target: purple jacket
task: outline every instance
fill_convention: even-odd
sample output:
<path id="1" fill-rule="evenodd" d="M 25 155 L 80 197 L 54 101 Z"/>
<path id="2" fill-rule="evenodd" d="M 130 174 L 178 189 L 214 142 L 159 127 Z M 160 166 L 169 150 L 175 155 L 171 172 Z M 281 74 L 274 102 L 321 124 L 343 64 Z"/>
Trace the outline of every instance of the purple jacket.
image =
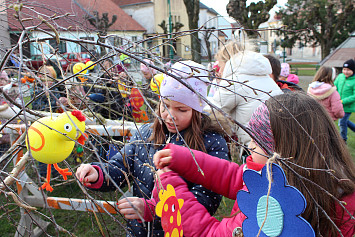
<path id="1" fill-rule="evenodd" d="M 343 105 L 342 104 L 339 93 L 337 91 L 335 86 L 331 86 L 330 84 L 316 81 L 317 82 L 313 82 L 309 85 L 307 93 L 310 95 L 322 104 L 326 109 L 330 115 L 333 120 L 336 120 L 343 117 L 344 115 Z"/>

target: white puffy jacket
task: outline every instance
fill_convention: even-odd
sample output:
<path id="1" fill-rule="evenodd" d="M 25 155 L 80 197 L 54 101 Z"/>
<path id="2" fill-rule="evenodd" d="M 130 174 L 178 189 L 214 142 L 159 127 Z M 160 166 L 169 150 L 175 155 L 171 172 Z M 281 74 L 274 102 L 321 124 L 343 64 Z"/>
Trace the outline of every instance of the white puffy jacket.
<path id="1" fill-rule="evenodd" d="M 231 115 L 236 120 L 243 125 L 247 125 L 254 110 L 263 102 L 269 98 L 269 95 L 263 92 L 269 92 L 273 96 L 283 93 L 274 81 L 274 80 L 268 76 L 272 73 L 272 69 L 268 59 L 263 56 L 262 54 L 248 51 L 233 56 L 226 64 L 223 73 L 223 78 L 228 80 L 222 80 L 218 89 L 210 100 L 215 105 Z M 240 128 L 238 126 L 236 131 L 239 141 L 246 145 L 250 142 L 251 139 L 247 133 Z M 232 86 L 230 83 L 232 80 Z M 257 89 L 254 92 L 253 89 Z"/>

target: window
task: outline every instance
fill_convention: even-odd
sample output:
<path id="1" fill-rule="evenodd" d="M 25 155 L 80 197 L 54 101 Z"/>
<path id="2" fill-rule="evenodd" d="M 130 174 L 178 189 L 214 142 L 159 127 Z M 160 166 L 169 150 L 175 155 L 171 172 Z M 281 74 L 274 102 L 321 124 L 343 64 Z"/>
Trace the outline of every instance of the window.
<path id="1" fill-rule="evenodd" d="M 59 45 L 55 39 L 51 39 L 50 38 L 49 43 L 56 51 L 58 48 L 59 53 L 65 53 L 67 51 L 66 46 L 66 42 L 64 41 L 60 41 Z"/>
<path id="2" fill-rule="evenodd" d="M 87 52 L 95 50 L 95 46 L 93 44 L 89 44 L 83 43 L 81 46 L 81 52 Z M 80 37 L 80 39 L 94 41 L 94 37 Z"/>
<path id="3" fill-rule="evenodd" d="M 115 46 L 119 46 L 123 45 L 123 39 L 120 37 L 114 37 L 113 44 Z"/>
<path id="4" fill-rule="evenodd" d="M 137 36 L 132 36 L 132 42 L 136 42 L 137 40 Z"/>

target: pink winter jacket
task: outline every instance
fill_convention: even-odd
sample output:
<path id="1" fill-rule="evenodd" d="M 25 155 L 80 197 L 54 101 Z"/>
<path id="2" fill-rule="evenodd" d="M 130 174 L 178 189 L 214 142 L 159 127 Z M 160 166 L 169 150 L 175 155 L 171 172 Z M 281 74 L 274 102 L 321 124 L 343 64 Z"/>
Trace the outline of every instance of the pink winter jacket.
<path id="1" fill-rule="evenodd" d="M 331 86 L 330 84 L 316 81 L 314 82 L 313 82 L 309 85 L 307 93 L 310 95 L 322 104 L 326 109 L 330 115 L 333 120 L 336 120 L 343 117 L 345 113 L 344 112 L 343 107 L 339 93 L 337 91 L 335 86 Z"/>
<path id="2" fill-rule="evenodd" d="M 231 218 L 224 218 L 221 222 L 210 215 L 204 206 L 200 204 L 194 196 L 189 190 L 186 183 L 179 175 L 192 182 L 200 184 L 207 188 L 228 198 L 235 200 L 238 190 L 247 190 L 242 178 L 243 173 L 246 168 L 245 165 L 241 165 L 214 157 L 199 151 L 192 150 L 195 156 L 196 161 L 205 175 L 203 175 L 199 172 L 195 162 L 190 152 L 187 148 L 172 144 L 168 144 L 165 149 L 171 149 L 173 159 L 170 167 L 173 171 L 164 173 L 160 177 L 164 190 L 169 183 L 175 188 L 176 198 L 185 200 L 181 210 L 183 230 L 184 236 L 225 237 L 232 236 L 233 230 L 237 227 L 241 227 L 245 218 L 244 214 L 240 212 Z M 347 212 L 343 213 L 343 209 L 338 205 L 336 205 L 336 211 L 337 217 L 335 221 L 345 237 L 351 237 L 355 232 L 355 220 L 352 220 Z M 154 213 L 154 206 L 159 201 L 157 188 L 154 188 L 153 195 L 154 199 L 149 200 L 146 204 L 144 218 L 147 222 L 151 213 Z M 353 216 L 355 213 L 355 193 L 340 199 L 346 202 L 346 208 Z M 260 170 L 262 166 L 252 162 L 249 158 L 250 163 L 246 162 L 250 169 Z M 240 211 L 236 200 L 231 215 Z"/>

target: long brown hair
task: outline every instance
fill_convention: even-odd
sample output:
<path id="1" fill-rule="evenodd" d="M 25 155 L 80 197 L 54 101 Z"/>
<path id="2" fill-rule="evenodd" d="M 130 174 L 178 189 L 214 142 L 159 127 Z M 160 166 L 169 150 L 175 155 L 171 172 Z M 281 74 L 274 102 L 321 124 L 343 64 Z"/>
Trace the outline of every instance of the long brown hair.
<path id="1" fill-rule="evenodd" d="M 331 67 L 323 66 L 321 66 L 315 75 L 313 81 L 317 81 L 326 83 L 330 84 L 334 86 L 334 84 L 332 78 L 333 71 Z"/>
<path id="2" fill-rule="evenodd" d="M 350 154 L 344 142 L 330 117 L 323 107 L 317 101 L 303 93 L 289 93 L 273 97 L 275 99 L 269 99 L 266 104 L 270 113 L 270 122 L 275 142 L 275 150 L 282 157 L 292 157 L 289 162 L 285 162 L 296 172 L 305 178 L 300 178 L 287 167 L 283 166 L 288 180 L 289 184 L 300 190 L 307 200 L 307 205 L 306 209 L 302 215 L 312 226 L 316 233 L 320 233 L 324 236 L 337 236 L 337 232 L 335 228 L 320 210 L 316 211 L 317 207 L 315 203 L 316 201 L 332 219 L 335 217 L 335 200 L 319 188 L 317 184 L 338 199 L 346 195 L 353 193 L 355 189 L 355 166 Z M 299 167 L 309 168 L 307 170 Z M 319 169 L 327 170 L 321 172 Z M 290 113 L 295 117 L 293 119 Z"/>
<path id="3" fill-rule="evenodd" d="M 214 132 L 223 134 L 223 132 L 219 125 L 211 120 L 211 118 L 205 114 L 199 112 L 193 109 L 192 112 L 192 118 L 191 125 L 184 131 L 184 135 L 183 137 L 186 143 L 189 148 L 205 152 L 207 152 L 204 143 L 203 135 L 208 132 Z M 150 135 L 149 141 L 153 141 L 155 145 L 155 149 L 161 145 L 166 143 L 166 138 L 165 134 L 167 134 L 168 130 L 163 122 L 158 120 L 160 119 L 156 117 L 152 126 L 153 131 L 151 137 Z M 159 104 L 156 111 L 159 117 L 161 116 L 160 108 L 160 104 Z"/>

